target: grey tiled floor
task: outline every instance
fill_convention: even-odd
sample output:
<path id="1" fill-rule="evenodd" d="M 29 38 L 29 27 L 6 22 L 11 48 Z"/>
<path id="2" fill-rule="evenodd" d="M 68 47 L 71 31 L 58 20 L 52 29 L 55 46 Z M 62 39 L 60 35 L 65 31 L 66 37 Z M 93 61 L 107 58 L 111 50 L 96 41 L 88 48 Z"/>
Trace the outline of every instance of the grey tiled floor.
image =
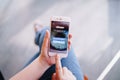
<path id="1" fill-rule="evenodd" d="M 35 20 L 39 20 L 43 25 L 49 25 L 49 20 L 50 16 L 57 15 L 68 16 L 72 19 L 70 31 L 73 35 L 72 42 L 75 52 L 80 63 L 82 69 L 85 74 L 87 74 L 90 80 L 96 80 L 103 70 L 108 64 L 115 55 L 120 49 L 120 22 L 119 24 L 120 18 L 120 1 L 118 0 L 46 0 L 48 1 L 42 0 L 0 0 L 0 69 L 2 72 L 6 80 L 12 76 L 17 72 L 22 69 L 25 64 L 38 50 L 37 46 L 34 45 L 34 38 L 33 23 Z M 120 72 L 116 70 L 119 70 L 120 60 L 119 59 L 117 63 L 116 64 L 108 74 L 105 78 L 105 80 L 119 80 L 120 78 L 118 74 L 120 73 Z"/>

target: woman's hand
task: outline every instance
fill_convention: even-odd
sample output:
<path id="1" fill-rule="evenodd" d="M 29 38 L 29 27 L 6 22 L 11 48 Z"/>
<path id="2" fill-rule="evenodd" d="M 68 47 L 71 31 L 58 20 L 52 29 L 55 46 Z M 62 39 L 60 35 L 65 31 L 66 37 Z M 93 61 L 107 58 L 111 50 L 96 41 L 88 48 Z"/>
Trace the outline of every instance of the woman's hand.
<path id="1" fill-rule="evenodd" d="M 44 65 L 45 67 L 48 66 L 52 66 L 50 65 L 55 64 L 55 56 L 52 56 L 52 57 L 48 55 L 49 51 L 48 53 L 49 46 L 50 34 L 48 30 L 47 30 L 44 38 L 42 46 L 41 53 L 39 57 L 39 59 L 40 63 Z M 70 40 L 72 37 L 73 36 L 69 34 L 68 38 L 69 36 L 68 41 L 68 51 L 70 48 L 70 44 L 71 44 Z"/>
<path id="2" fill-rule="evenodd" d="M 73 75 L 71 71 L 66 68 L 68 67 L 63 67 L 62 69 L 60 59 L 59 55 L 56 55 L 56 72 L 53 74 L 52 79 L 53 80 L 76 80 L 75 76 Z"/>
<path id="3" fill-rule="evenodd" d="M 50 36 L 50 35 L 49 31 L 46 31 L 46 35 L 45 35 L 42 47 L 41 53 L 39 57 L 37 58 L 30 64 L 25 68 L 12 77 L 10 80 L 38 80 L 50 66 L 56 62 L 56 63 L 58 66 L 56 68 L 56 72 L 57 70 L 56 75 L 56 80 L 60 80 L 64 79 L 64 77 L 67 79 L 68 78 L 68 80 L 70 80 L 68 77 L 65 77 L 71 75 L 70 76 L 73 74 L 68 70 L 69 69 L 63 68 L 61 73 L 58 71 L 61 71 L 61 67 L 59 68 L 60 63 L 59 65 L 58 60 L 60 59 L 56 58 L 55 60 L 55 57 L 52 57 L 48 56 L 48 47 Z M 68 49 L 70 49 L 70 41 L 71 35 L 69 35 L 68 45 Z M 71 79 L 73 80 L 72 77 Z M 57 63 L 56 61 L 57 59 Z"/>

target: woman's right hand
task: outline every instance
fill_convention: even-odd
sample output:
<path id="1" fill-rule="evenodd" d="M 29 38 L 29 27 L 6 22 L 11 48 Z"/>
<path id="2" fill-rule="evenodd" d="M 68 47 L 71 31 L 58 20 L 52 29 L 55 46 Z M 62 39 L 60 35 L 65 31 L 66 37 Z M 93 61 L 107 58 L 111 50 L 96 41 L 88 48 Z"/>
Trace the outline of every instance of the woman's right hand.
<path id="1" fill-rule="evenodd" d="M 68 67 L 64 67 L 62 68 L 60 59 L 59 55 L 56 55 L 55 61 L 56 63 L 56 72 L 53 74 L 52 79 L 53 80 L 76 80 L 76 78 L 69 69 L 66 68 Z"/>

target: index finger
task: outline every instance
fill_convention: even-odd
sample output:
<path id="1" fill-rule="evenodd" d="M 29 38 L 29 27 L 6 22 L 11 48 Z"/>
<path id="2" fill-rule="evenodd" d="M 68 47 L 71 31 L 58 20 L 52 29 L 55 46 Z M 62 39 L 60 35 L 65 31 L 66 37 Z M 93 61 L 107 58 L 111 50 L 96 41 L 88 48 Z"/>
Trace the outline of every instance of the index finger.
<path id="1" fill-rule="evenodd" d="M 60 57 L 59 55 L 56 55 L 56 75 L 58 79 L 59 80 L 61 80 L 62 76 L 62 68 L 61 64 Z"/>

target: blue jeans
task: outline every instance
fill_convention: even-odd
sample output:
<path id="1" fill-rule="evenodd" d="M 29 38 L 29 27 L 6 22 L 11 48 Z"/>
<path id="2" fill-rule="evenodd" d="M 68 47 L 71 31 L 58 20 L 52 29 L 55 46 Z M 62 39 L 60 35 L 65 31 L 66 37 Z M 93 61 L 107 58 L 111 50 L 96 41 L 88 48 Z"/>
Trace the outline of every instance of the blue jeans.
<path id="1" fill-rule="evenodd" d="M 61 63 L 63 67 L 67 67 L 75 76 L 77 80 L 83 80 L 83 75 L 81 70 L 80 67 L 79 63 L 74 53 L 73 49 L 72 47 L 68 53 L 68 57 L 67 58 L 63 58 L 61 61 Z M 39 46 L 39 52 L 28 62 L 30 63 L 36 58 L 40 55 L 40 53 L 43 41 L 46 31 L 47 30 L 49 30 L 49 28 L 47 27 L 38 32 L 36 32 L 35 40 L 35 44 Z M 55 65 L 52 65 L 42 76 L 39 80 L 51 80 L 52 75 L 55 71 Z"/>

